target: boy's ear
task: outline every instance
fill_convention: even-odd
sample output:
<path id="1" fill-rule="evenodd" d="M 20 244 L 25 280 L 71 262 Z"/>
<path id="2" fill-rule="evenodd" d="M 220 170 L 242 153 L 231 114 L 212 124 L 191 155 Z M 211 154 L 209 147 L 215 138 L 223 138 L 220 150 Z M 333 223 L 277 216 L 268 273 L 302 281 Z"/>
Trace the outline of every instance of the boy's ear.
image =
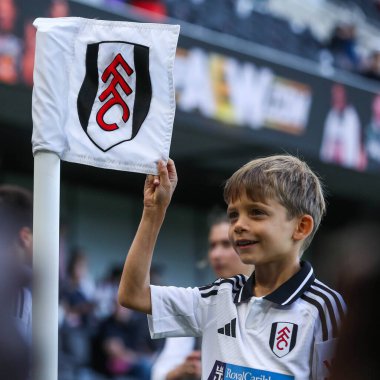
<path id="1" fill-rule="evenodd" d="M 297 241 L 302 240 L 306 238 L 312 233 L 314 225 L 314 223 L 313 219 L 311 215 L 305 214 L 298 219 L 298 222 L 295 230 L 293 234 L 293 239 Z"/>

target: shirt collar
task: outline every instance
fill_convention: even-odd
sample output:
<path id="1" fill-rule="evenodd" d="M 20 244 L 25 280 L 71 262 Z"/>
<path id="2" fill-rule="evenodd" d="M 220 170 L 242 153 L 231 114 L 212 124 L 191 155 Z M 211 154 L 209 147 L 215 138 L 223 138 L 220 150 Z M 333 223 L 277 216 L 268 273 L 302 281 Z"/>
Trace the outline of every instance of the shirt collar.
<path id="1" fill-rule="evenodd" d="M 309 287 L 315 279 L 313 269 L 309 263 L 305 261 L 300 261 L 301 269 L 288 280 L 273 292 L 263 297 L 265 299 L 280 305 L 289 305 L 298 299 Z M 253 295 L 253 288 L 255 281 L 255 272 L 253 272 L 239 293 L 235 294 L 234 303 L 238 303 L 248 301 Z"/>

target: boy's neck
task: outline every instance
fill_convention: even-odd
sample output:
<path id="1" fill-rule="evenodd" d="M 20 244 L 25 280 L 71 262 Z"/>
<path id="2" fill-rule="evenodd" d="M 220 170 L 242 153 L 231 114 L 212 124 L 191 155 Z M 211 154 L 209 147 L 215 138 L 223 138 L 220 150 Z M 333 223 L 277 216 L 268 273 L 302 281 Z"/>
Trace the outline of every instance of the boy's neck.
<path id="1" fill-rule="evenodd" d="M 292 262 L 278 262 L 261 266 L 255 268 L 255 283 L 253 286 L 253 294 L 257 297 L 262 297 L 267 295 L 271 293 L 278 288 L 300 270 L 300 262 L 298 258 Z"/>

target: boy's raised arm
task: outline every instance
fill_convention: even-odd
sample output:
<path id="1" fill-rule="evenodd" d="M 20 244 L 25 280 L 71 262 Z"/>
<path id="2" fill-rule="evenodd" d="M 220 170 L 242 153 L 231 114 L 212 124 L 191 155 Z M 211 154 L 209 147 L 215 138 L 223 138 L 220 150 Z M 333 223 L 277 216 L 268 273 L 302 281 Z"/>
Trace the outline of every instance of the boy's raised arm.
<path id="1" fill-rule="evenodd" d="M 127 256 L 124 267 L 118 293 L 118 297 L 119 303 L 123 306 L 149 314 L 151 314 L 152 309 L 150 291 L 150 270 L 152 257 L 158 234 L 164 219 L 166 211 L 177 183 L 177 176 L 175 166 L 173 161 L 170 158 L 166 166 L 161 160 L 158 164 L 158 176 L 148 175 L 145 182 L 144 189 L 144 209 L 140 223 L 134 239 Z"/>

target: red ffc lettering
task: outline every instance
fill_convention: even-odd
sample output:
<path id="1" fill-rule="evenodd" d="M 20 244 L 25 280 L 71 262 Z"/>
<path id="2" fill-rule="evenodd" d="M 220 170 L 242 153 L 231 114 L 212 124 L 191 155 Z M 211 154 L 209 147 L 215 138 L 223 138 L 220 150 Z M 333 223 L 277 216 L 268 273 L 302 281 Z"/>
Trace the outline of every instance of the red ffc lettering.
<path id="1" fill-rule="evenodd" d="M 129 77 L 133 73 L 132 69 L 124 59 L 120 53 L 119 53 L 105 70 L 103 73 L 101 79 L 105 84 L 112 74 L 113 78 L 109 85 L 99 96 L 99 101 L 104 102 L 111 94 L 112 96 L 102 106 L 97 113 L 96 120 L 99 126 L 106 131 L 113 131 L 119 128 L 116 123 L 109 124 L 104 121 L 104 117 L 108 110 L 115 105 L 118 105 L 122 107 L 122 118 L 124 122 L 128 121 L 130 114 L 129 108 L 121 96 L 116 86 L 119 85 L 127 96 L 131 94 L 132 90 L 117 69 L 118 66 L 121 66 Z"/>
<path id="2" fill-rule="evenodd" d="M 290 333 L 290 330 L 286 327 L 285 327 L 279 331 L 276 339 L 277 341 L 276 345 L 277 349 L 282 350 L 286 347 L 287 347 L 289 343 L 288 344 L 289 337 L 288 333 Z"/>

